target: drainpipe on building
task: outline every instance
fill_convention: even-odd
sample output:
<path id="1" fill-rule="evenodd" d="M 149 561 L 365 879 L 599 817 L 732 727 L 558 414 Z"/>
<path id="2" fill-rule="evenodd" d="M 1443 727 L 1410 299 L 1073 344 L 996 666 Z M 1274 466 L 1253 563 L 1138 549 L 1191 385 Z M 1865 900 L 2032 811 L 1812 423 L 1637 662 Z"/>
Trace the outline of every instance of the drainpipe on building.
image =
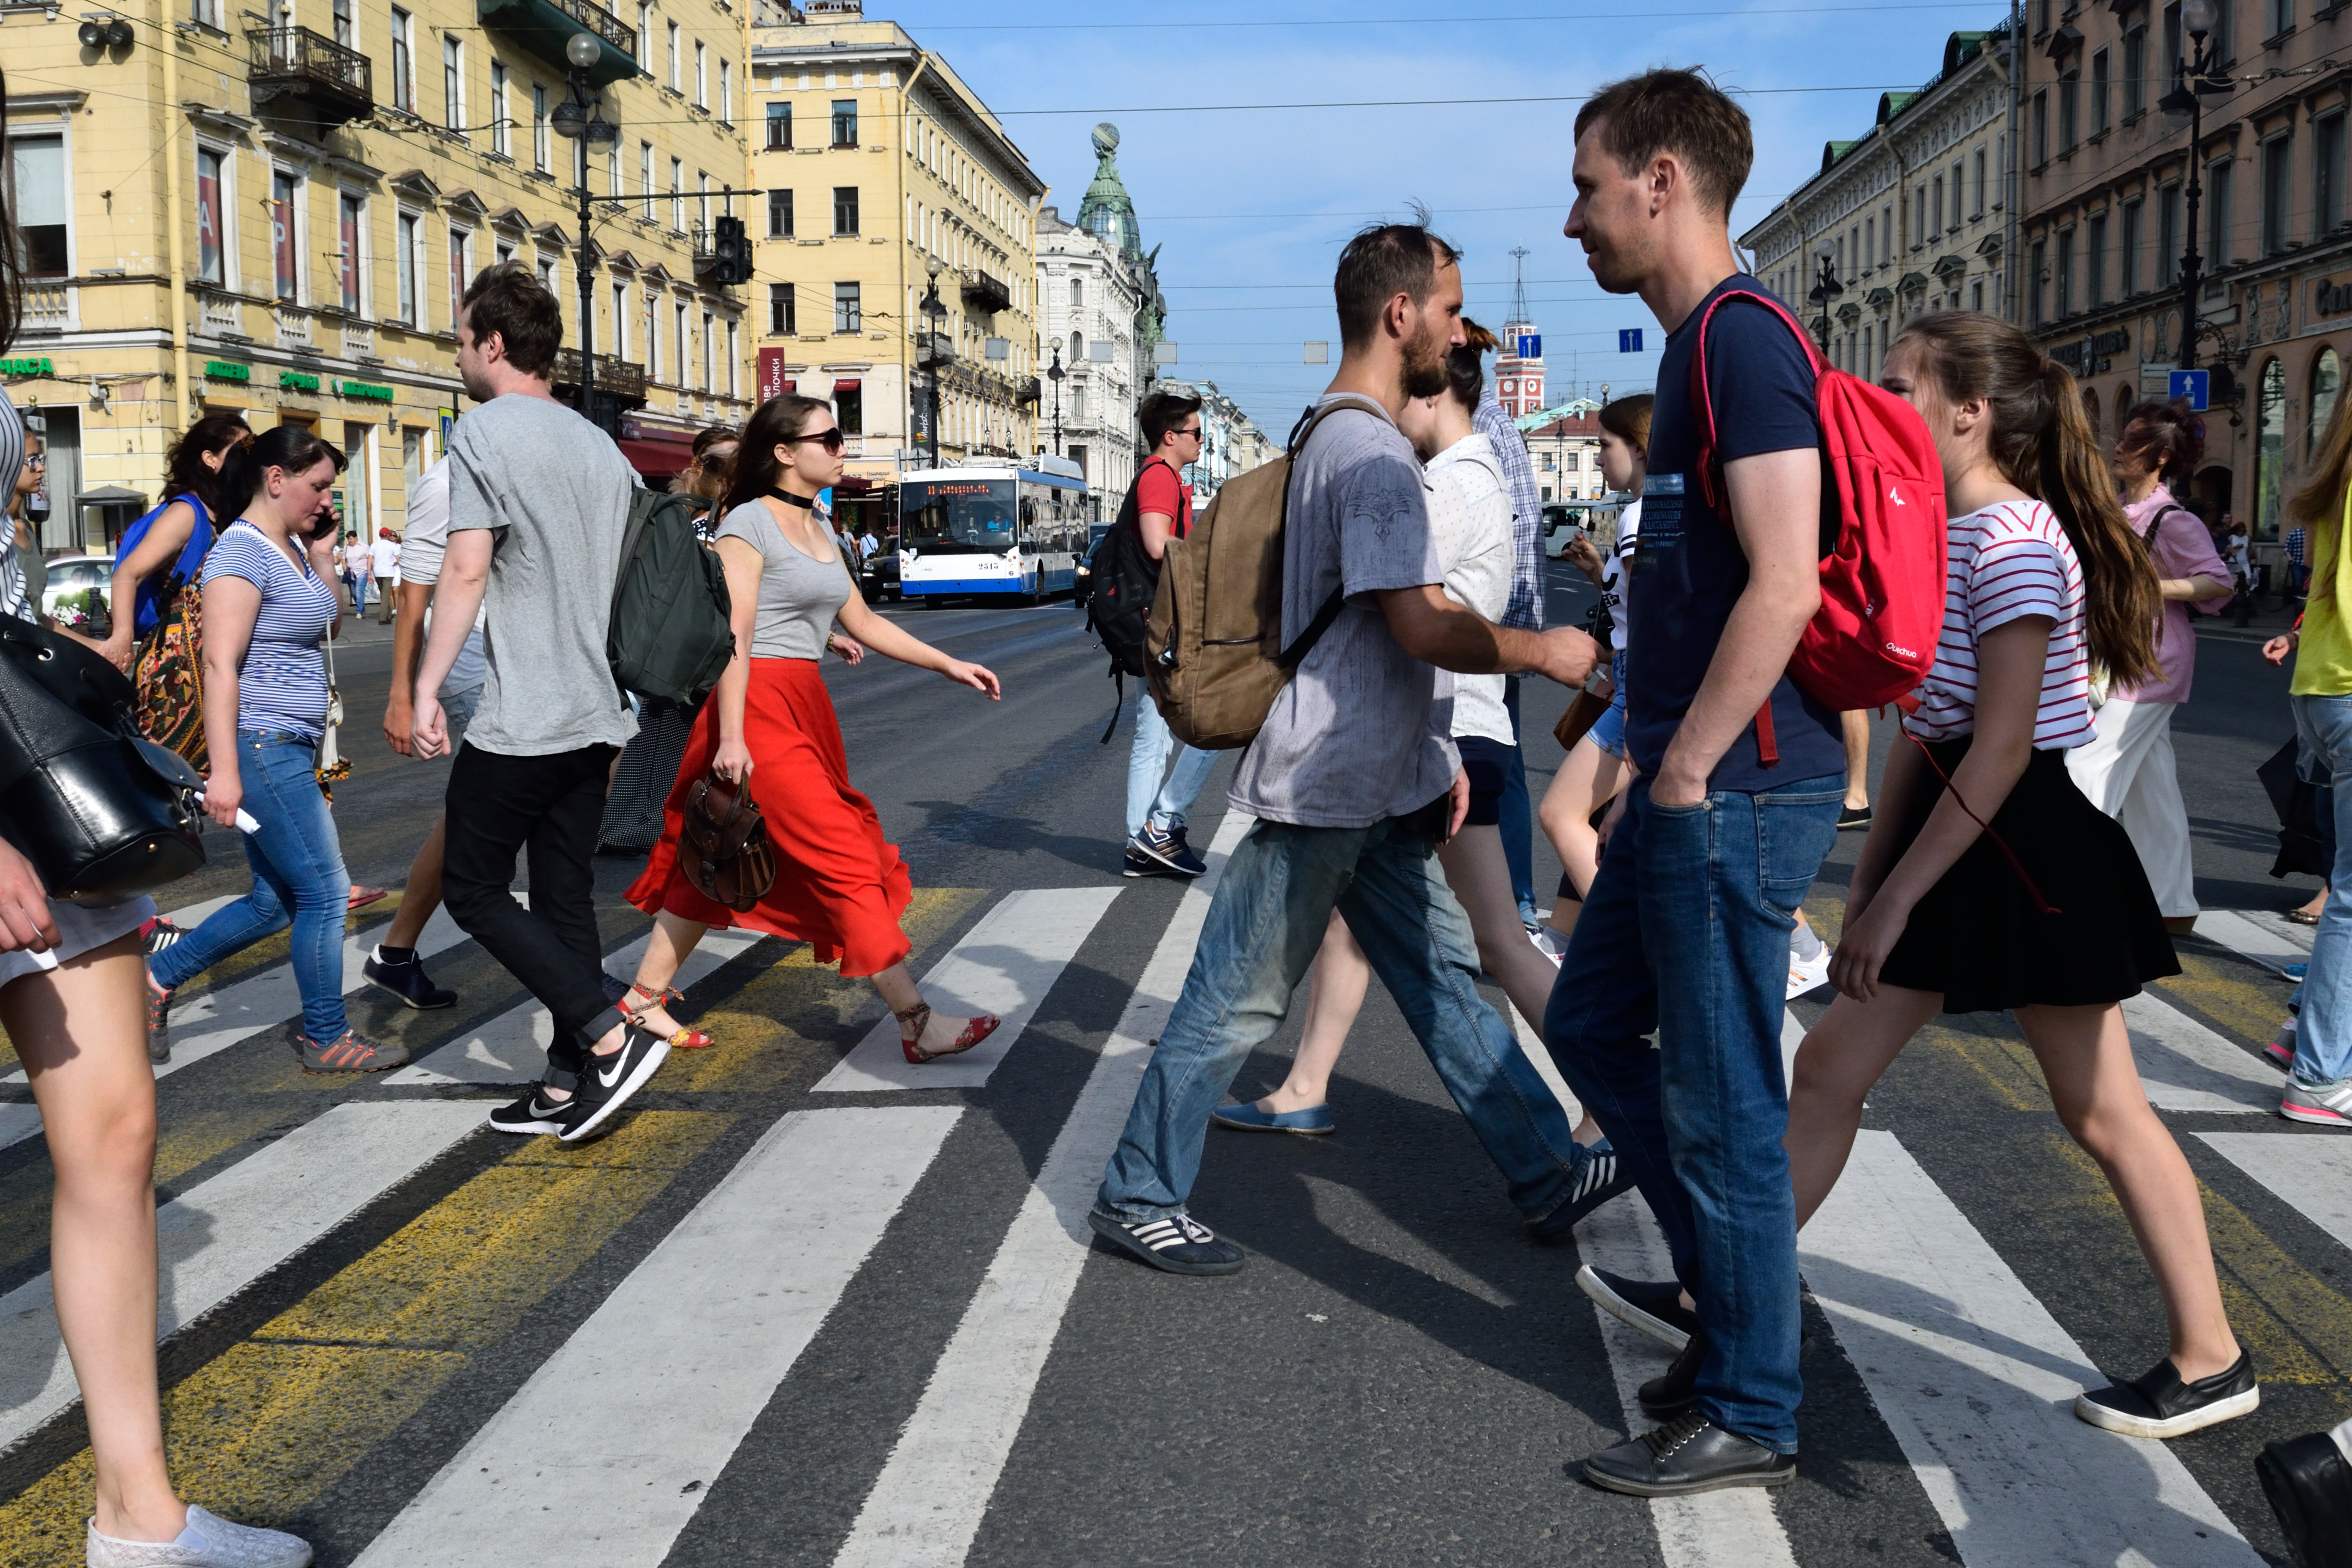
<path id="1" fill-rule="evenodd" d="M 165 199 L 164 226 L 168 242 L 170 321 L 175 383 L 173 404 L 180 415 L 168 426 L 175 434 L 184 429 L 193 417 L 191 402 L 194 395 L 190 376 L 187 340 L 186 278 L 182 225 L 183 199 L 181 143 L 177 132 L 186 114 L 180 102 L 177 69 L 177 36 L 169 5 L 159 2 L 156 27 L 161 44 L 164 125 L 161 147 L 165 169 Z"/>
<path id="2" fill-rule="evenodd" d="M 2002 175 L 2007 190 L 2005 232 L 2002 253 L 2004 316 L 2011 324 L 2023 325 L 2019 291 L 2020 257 L 2018 251 L 2021 182 L 2017 171 L 2021 167 L 2022 152 L 2020 130 L 2020 108 L 2023 63 L 2021 0 L 2011 0 L 2010 19 L 2011 56 L 2008 86 L 2007 157 Z"/>
<path id="3" fill-rule="evenodd" d="M 895 152 L 897 207 L 903 240 L 898 247 L 898 300 L 902 302 L 908 298 L 907 258 L 908 246 L 915 238 L 906 231 L 907 211 L 905 200 L 906 163 L 909 145 L 913 89 L 929 64 L 928 53 L 919 50 L 919 62 L 901 89 L 898 130 L 899 143 Z M 915 403 L 909 353 L 911 322 L 903 322 L 899 341 L 902 396 L 902 456 L 916 449 L 913 426 Z M 933 401 L 933 419 L 938 419 L 937 399 Z M 923 330 L 929 331 L 928 318 Z M 931 373 L 937 375 L 936 363 Z"/>

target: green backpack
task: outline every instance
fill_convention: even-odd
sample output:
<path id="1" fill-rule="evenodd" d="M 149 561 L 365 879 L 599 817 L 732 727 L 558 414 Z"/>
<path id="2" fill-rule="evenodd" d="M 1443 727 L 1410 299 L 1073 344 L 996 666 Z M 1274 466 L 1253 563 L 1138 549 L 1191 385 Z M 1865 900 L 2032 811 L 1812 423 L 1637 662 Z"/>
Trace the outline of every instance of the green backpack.
<path id="1" fill-rule="evenodd" d="M 634 492 L 614 585 L 608 631 L 607 658 L 618 687 L 638 696 L 697 705 L 714 688 L 734 654 L 730 596 L 720 559 L 699 537 L 694 523 L 702 504 L 697 498 L 641 489 Z"/>

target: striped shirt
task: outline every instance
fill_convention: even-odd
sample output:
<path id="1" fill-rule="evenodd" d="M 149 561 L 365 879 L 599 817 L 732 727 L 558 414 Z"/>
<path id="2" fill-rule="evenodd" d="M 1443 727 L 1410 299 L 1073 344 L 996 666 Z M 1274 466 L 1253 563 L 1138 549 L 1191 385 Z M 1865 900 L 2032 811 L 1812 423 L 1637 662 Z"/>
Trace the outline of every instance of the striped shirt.
<path id="1" fill-rule="evenodd" d="M 1539 491 L 1525 437 L 1503 410 L 1489 386 L 1482 389 L 1481 400 L 1473 416 L 1473 429 L 1487 437 L 1493 455 L 1499 463 L 1512 504 L 1513 568 L 1510 595 L 1499 624 L 1510 627 L 1540 631 L 1544 626 L 1547 562 L 1543 553 Z"/>
<path id="2" fill-rule="evenodd" d="M 26 542 L 17 537 L 17 523 L 5 513 L 15 495 L 15 488 L 26 454 L 25 432 L 19 416 L 4 392 L 0 392 L 0 613 L 28 619 L 37 619 L 37 607 L 27 606 L 27 589 L 19 552 Z"/>
<path id="3" fill-rule="evenodd" d="M 2022 616 L 2044 616 L 2053 621 L 2032 741 L 2036 750 L 2063 750 L 2087 742 L 2095 733 L 2088 700 L 2089 664 L 2084 628 L 2084 590 L 2080 564 L 2063 526 L 2044 502 L 2031 499 L 1997 504 L 1949 521 L 1947 605 L 1935 665 L 1917 693 L 1921 705 L 1903 721 L 1907 733 L 1924 741 L 1942 741 L 1974 733 L 1978 647 L 1983 635 Z"/>
<path id="4" fill-rule="evenodd" d="M 207 585 L 223 577 L 236 577 L 255 584 L 263 595 L 250 641 L 239 664 L 237 728 L 241 731 L 284 731 L 315 741 L 322 738 L 330 695 L 320 646 L 337 611 L 334 590 L 314 574 L 306 556 L 300 568 L 254 524 L 240 519 L 223 532 L 205 560 L 202 581 Z"/>

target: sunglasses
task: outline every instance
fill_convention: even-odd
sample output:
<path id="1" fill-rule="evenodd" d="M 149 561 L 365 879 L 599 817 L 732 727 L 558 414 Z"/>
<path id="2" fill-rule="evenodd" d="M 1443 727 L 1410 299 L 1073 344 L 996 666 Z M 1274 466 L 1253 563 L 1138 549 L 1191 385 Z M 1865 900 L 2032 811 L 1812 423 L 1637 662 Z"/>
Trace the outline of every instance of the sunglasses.
<path id="1" fill-rule="evenodd" d="M 1181 428 L 1172 433 L 1181 436 L 1188 437 L 1197 441 L 1202 439 L 1204 436 L 1204 430 L 1202 426 L 1195 426 L 1187 428 Z"/>
<path id="2" fill-rule="evenodd" d="M 844 450 L 845 444 L 845 436 L 839 427 L 835 426 L 820 433 L 802 436 L 792 438 L 791 444 L 808 442 L 821 443 L 828 453 L 837 455 Z"/>

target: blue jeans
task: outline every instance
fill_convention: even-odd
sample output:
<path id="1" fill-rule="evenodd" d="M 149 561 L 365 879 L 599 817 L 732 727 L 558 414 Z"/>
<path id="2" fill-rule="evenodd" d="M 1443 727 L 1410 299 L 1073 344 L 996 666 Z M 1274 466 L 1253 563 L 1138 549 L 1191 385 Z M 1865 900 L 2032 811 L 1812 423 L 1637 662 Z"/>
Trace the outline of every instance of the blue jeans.
<path id="1" fill-rule="evenodd" d="M 1532 926 L 1538 923 L 1533 880 L 1531 838 L 1533 824 L 1523 755 L 1519 677 L 1506 677 L 1505 700 L 1514 736 L 1513 753 L 1505 773 L 1505 787 L 1498 805 L 1500 833 L 1515 898 L 1523 924 Z"/>
<path id="2" fill-rule="evenodd" d="M 2292 1075 L 2313 1089 L 2332 1087 L 2352 1075 L 2352 788 L 2331 788 L 2326 793 L 2332 810 L 2334 855 L 2329 894 L 2315 932 L 2315 942 L 2302 990 Z M 2332 784 L 2338 775 L 2352 775 L 2352 696 L 2297 695 L 2290 699 L 2296 720 L 2304 776 L 2315 783 Z"/>
<path id="3" fill-rule="evenodd" d="M 334 823 L 314 772 L 316 742 L 289 732 L 239 731 L 236 741 L 245 808 L 260 826 L 242 837 L 255 879 L 250 893 L 215 911 L 187 935 L 149 961 L 150 972 L 157 984 L 173 989 L 208 968 L 291 924 L 291 965 L 302 1000 L 304 1034 L 316 1042 L 331 1044 L 345 1033 L 343 939 L 350 886 Z"/>
<path id="4" fill-rule="evenodd" d="M 1638 780 L 1602 858 L 1548 1006 L 1543 1033 L 1565 1078 L 1604 1130 L 1659 1220 L 1679 1278 L 1692 1292 L 1711 1342 L 1696 1384 L 1699 1408 L 1718 1425 L 1785 1454 L 1796 1452 L 1796 1409 L 1801 1396 L 1796 1226 L 1784 1140 L 1788 1116 L 1780 1044 L 1791 920 L 1835 837 L 1844 778 L 1832 773 L 1757 794 L 1716 791 L 1689 807 L 1654 805 L 1649 780 Z M 1655 1027 L 1657 1049 L 1643 1037 Z"/>
<path id="5" fill-rule="evenodd" d="M 1219 752 L 1194 748 L 1176 741 L 1147 689 L 1139 693 L 1137 722 L 1129 757 L 1127 794 L 1126 826 L 1130 840 L 1149 824 L 1167 830 L 1184 826 L 1189 810 L 1218 760 Z M 1171 746 L 1177 752 L 1175 765 L 1162 784 L 1162 775 Z"/>
<path id="6" fill-rule="evenodd" d="M 1539 1220 L 1568 1197 L 1576 1170 L 1570 1126 L 1559 1104 L 1503 1021 L 1475 990 L 1478 963 L 1468 920 L 1445 883 L 1433 838 L 1391 817 L 1361 829 L 1307 827 L 1262 821 L 1241 841 L 1222 874 L 1189 974 L 1147 1069 L 1097 1200 L 1097 1211 L 1132 1222 L 1182 1213 L 1197 1173 L 1209 1118 L 1251 1051 L 1280 1026 L 1321 942 L 1335 904 L 1507 1183 L 1511 1201 L 1529 1221 Z"/>

